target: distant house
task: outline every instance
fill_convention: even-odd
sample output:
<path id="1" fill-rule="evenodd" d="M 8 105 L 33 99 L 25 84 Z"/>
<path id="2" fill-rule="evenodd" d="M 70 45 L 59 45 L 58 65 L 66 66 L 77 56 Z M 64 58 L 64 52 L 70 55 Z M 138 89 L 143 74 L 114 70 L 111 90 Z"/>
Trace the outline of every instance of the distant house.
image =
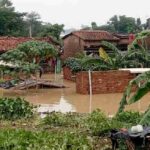
<path id="1" fill-rule="evenodd" d="M 60 44 L 52 38 L 50 37 L 36 38 L 20 37 L 0 37 L 0 54 L 1 54 L 9 50 L 16 48 L 17 46 L 18 45 L 24 42 L 35 40 L 36 41 L 44 41 L 49 43 L 53 45 L 58 49 L 60 48 Z"/>
<path id="2" fill-rule="evenodd" d="M 134 34 L 128 34 L 130 35 L 126 34 L 112 34 L 119 39 L 119 40 L 116 45 L 118 48 L 119 49 L 122 51 L 126 51 L 129 44 L 133 43 L 132 42 L 135 38 Z"/>
<path id="3" fill-rule="evenodd" d="M 95 31 L 91 30 L 78 30 L 80 31 L 76 31 L 69 33 L 71 34 L 66 35 L 61 39 L 63 39 L 64 47 L 64 52 L 62 56 L 62 59 L 67 59 L 65 58 L 71 57 L 80 52 L 84 52 L 88 55 L 92 53 L 94 53 L 98 54 L 98 50 L 101 46 L 100 42 L 102 41 L 106 41 L 110 42 L 114 44 L 123 51 L 126 50 L 129 43 L 129 39 L 128 35 L 126 35 L 112 34 L 106 31 L 96 30 Z M 111 50 L 105 47 L 105 49 L 107 52 L 111 52 Z"/>

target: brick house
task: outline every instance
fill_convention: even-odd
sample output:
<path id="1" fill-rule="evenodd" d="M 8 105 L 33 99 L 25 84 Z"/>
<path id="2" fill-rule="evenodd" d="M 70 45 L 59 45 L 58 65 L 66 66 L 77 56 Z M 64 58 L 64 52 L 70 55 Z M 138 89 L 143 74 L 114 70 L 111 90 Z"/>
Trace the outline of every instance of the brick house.
<path id="1" fill-rule="evenodd" d="M 13 49 L 17 47 L 17 45 L 21 44 L 21 43 L 33 40 L 38 41 L 42 41 L 47 42 L 53 45 L 58 49 L 60 49 L 60 44 L 57 42 L 52 38 L 51 37 L 37 38 L 21 37 L 0 37 L 0 54 L 1 54 L 9 50 Z"/>
<path id="2" fill-rule="evenodd" d="M 96 30 L 95 31 L 91 30 L 78 30 L 80 31 L 75 31 L 70 33 L 70 34 L 65 35 L 62 39 L 63 39 L 64 47 L 64 52 L 62 56 L 62 59 L 66 59 L 66 58 L 74 56 L 75 54 L 80 52 L 84 52 L 88 55 L 92 53 L 97 53 L 98 55 L 98 50 L 101 46 L 100 42 L 102 41 L 106 41 L 110 42 L 114 44 L 119 48 L 124 51 L 125 50 L 127 50 L 127 47 L 129 43 L 129 39 L 128 35 L 126 35 L 112 34 L 106 31 Z M 111 52 L 111 50 L 105 47 L 104 47 L 107 52 Z"/>

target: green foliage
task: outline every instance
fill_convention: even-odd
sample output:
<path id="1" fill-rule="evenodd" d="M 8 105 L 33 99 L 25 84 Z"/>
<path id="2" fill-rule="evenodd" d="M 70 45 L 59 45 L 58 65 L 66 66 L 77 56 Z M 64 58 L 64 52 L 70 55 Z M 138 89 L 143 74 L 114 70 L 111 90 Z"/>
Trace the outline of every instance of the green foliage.
<path id="1" fill-rule="evenodd" d="M 0 119 L 13 120 L 15 119 L 26 118 L 32 117 L 33 113 L 33 108 L 35 107 L 28 102 L 23 99 L 18 97 L 19 98 L 0 98 Z"/>
<path id="2" fill-rule="evenodd" d="M 86 54 L 83 52 L 79 52 L 75 54 L 75 58 L 77 58 L 81 59 L 86 57 Z"/>
<path id="3" fill-rule="evenodd" d="M 81 58 L 75 58 L 71 57 L 67 59 L 64 63 L 64 67 L 65 66 L 69 67 L 72 71 L 72 72 L 87 71 L 89 70 L 94 71 L 106 70 L 110 70 L 111 68 L 109 67 L 112 67 L 108 65 L 110 64 L 108 64 L 101 59 L 99 58 L 95 58 L 87 57 L 88 56 Z"/>
<path id="4" fill-rule="evenodd" d="M 96 110 L 89 114 L 69 113 L 63 114 L 59 112 L 53 112 L 49 114 L 46 118 L 42 119 L 42 121 L 38 120 L 38 125 L 36 120 L 33 125 L 27 122 L 28 121 L 18 123 L 21 120 L 16 120 L 9 125 L 7 121 L 1 120 L 0 125 L 2 128 L 0 131 L 0 149 L 18 149 L 16 150 L 29 149 L 38 150 L 42 149 L 46 150 L 53 149 L 59 149 L 64 150 L 68 149 L 73 150 L 86 150 L 107 149 L 109 150 L 111 146 L 111 142 L 108 138 L 108 134 L 111 129 L 119 129 L 123 127 L 130 128 L 132 124 L 137 123 L 140 118 L 140 114 L 133 112 L 127 112 L 120 114 L 117 117 L 111 118 L 106 117 L 100 110 Z M 19 129 L 23 127 L 25 128 L 24 123 L 31 126 L 25 130 Z M 119 141 L 121 145 L 119 148 L 123 150 L 124 141 Z M 13 126 L 13 129 L 9 129 Z M 16 129 L 18 130 L 14 130 L 14 126 Z M 2 124 L 1 122 L 5 122 Z M 5 128 L 4 126 L 5 123 Z"/>
<path id="5" fill-rule="evenodd" d="M 129 111 L 124 111 L 126 112 L 122 112 L 116 115 L 115 118 L 116 120 L 117 118 L 117 121 L 123 122 L 127 124 L 135 125 L 138 124 L 142 116 L 142 114 L 141 116 L 139 112 Z"/>
<path id="6" fill-rule="evenodd" d="M 29 42 L 25 42 L 19 45 L 18 46 L 16 49 L 9 51 L 5 53 L 0 56 L 0 60 L 4 62 L 12 64 L 13 67 L 3 64 L 5 65 L 0 65 L 1 69 L 3 72 L 7 72 L 9 74 L 14 73 L 18 74 L 18 73 L 22 72 L 29 75 L 29 74 L 33 74 L 36 73 L 37 70 L 39 70 L 39 64 L 41 61 L 54 56 L 57 56 L 57 52 L 53 45 L 50 44 L 46 42 L 32 41 L 27 41 Z"/>
<path id="7" fill-rule="evenodd" d="M 10 62 L 15 64 L 16 61 L 20 61 L 21 59 L 22 62 L 26 60 L 27 58 L 28 60 L 26 53 L 23 52 L 18 49 L 15 49 L 8 51 L 5 53 L 4 53 L 0 56 L 0 60 L 1 60 L 5 62 Z"/>
<path id="8" fill-rule="evenodd" d="M 72 112 L 65 114 L 58 112 L 51 112 L 53 113 L 49 113 L 43 120 L 43 125 L 47 125 L 53 127 L 78 127 L 83 126 L 85 118 L 85 117 L 76 113 L 70 113 Z"/>
<path id="9" fill-rule="evenodd" d="M 103 41 L 100 43 L 104 46 L 105 46 L 113 51 L 115 54 L 120 56 L 121 55 L 121 51 L 113 44 L 109 42 L 105 41 Z"/>
<path id="10" fill-rule="evenodd" d="M 27 13 L 26 16 L 26 25 L 28 26 L 29 30 L 29 34 L 28 34 L 31 38 L 33 35 L 33 37 L 37 36 L 37 33 L 41 31 L 42 25 L 40 20 L 39 22 L 40 16 L 38 13 L 32 11 L 31 13 Z"/>
<path id="11" fill-rule="evenodd" d="M 107 31 L 111 33 L 115 33 L 115 29 L 113 25 L 107 24 L 106 25 L 102 25 L 98 27 L 98 30 L 102 30 Z"/>
<path id="12" fill-rule="evenodd" d="M 71 57 L 69 58 L 64 62 L 64 66 L 68 67 L 73 71 L 71 72 L 76 72 L 81 71 L 81 59 Z"/>
<path id="13" fill-rule="evenodd" d="M 0 81 L 0 83 L 4 83 L 5 81 L 5 80 L 1 78 Z"/>
<path id="14" fill-rule="evenodd" d="M 14 9 L 14 7 L 12 7 L 12 2 L 9 0 L 0 0 L 0 9 L 3 10 L 13 11 Z"/>
<path id="15" fill-rule="evenodd" d="M 146 125 L 150 125 L 150 105 L 148 108 L 143 115 L 143 116 L 140 121 L 139 124 Z"/>
<path id="16" fill-rule="evenodd" d="M 53 45 L 50 44 L 46 42 L 36 41 L 27 41 L 29 42 L 25 42 L 19 45 L 18 45 L 17 49 L 21 52 L 25 53 L 26 57 L 27 55 L 27 60 L 25 61 L 32 62 L 33 62 L 35 58 L 39 58 L 40 59 L 39 61 L 48 57 L 56 56 L 57 54 L 57 52 Z"/>
<path id="17" fill-rule="evenodd" d="M 88 116 L 87 121 L 87 125 L 90 130 L 91 130 L 92 134 L 97 135 L 101 134 L 99 133 L 103 133 L 107 131 L 108 131 L 109 127 L 110 128 L 108 119 L 107 118 L 99 109 L 98 109 L 94 111 Z"/>
<path id="18" fill-rule="evenodd" d="M 100 26 L 96 24 L 98 23 L 94 22 L 91 22 L 91 27 L 86 27 L 86 29 L 99 30 L 103 30 L 114 33 L 116 32 L 117 33 L 125 33 L 123 34 L 130 33 L 136 33 L 142 31 L 142 26 L 140 18 L 138 18 L 128 17 L 124 15 L 120 16 L 114 15 L 115 16 L 111 17 L 107 23 L 107 24 L 102 25 Z"/>
<path id="19" fill-rule="evenodd" d="M 14 7 L 12 6 L 12 2 L 9 0 L 0 0 L 0 35 L 3 36 L 31 36 L 29 37 L 35 36 L 33 37 L 42 36 L 52 36 L 58 40 L 60 40 L 60 35 L 63 30 L 64 26 L 65 25 L 54 24 L 46 23 L 46 25 L 41 21 L 40 20 L 40 15 L 35 12 L 28 13 L 24 13 L 16 12 Z"/>
<path id="20" fill-rule="evenodd" d="M 137 76 L 135 79 L 131 80 L 126 88 L 126 89 L 123 95 L 122 99 L 120 103 L 120 106 L 118 110 L 118 113 L 122 112 L 124 109 L 125 105 L 134 103 L 141 99 L 144 95 L 148 93 L 150 89 L 150 72 L 148 72 L 150 71 L 146 72 Z M 134 86 L 138 87 L 135 93 L 131 96 L 129 95 L 131 95 L 131 91 L 133 86 Z"/>
<path id="21" fill-rule="evenodd" d="M 20 13 L 7 10 L 0 9 L 0 35 L 3 36 L 18 36 L 22 34 L 23 35 L 24 35 L 23 31 L 24 23 L 23 18 L 25 14 L 24 13 Z"/>
<path id="22" fill-rule="evenodd" d="M 70 150 L 92 150 L 92 148 L 90 140 L 88 140 L 87 136 L 76 133 L 64 131 L 65 132 L 52 132 L 38 131 L 34 132 L 36 131 L 15 130 L 1 130 L 0 133 L 0 149 L 22 150 L 26 149 L 31 150 L 59 150 Z"/>
<path id="23" fill-rule="evenodd" d="M 43 26 L 43 30 L 40 34 L 40 36 L 44 36 L 43 37 L 47 36 L 51 36 L 57 40 L 59 41 L 60 40 L 60 36 L 61 32 L 63 32 L 64 25 L 62 23 L 61 25 L 57 24 L 51 24 L 49 23 Z"/>
<path id="24" fill-rule="evenodd" d="M 135 18 L 129 17 L 124 16 L 126 15 L 120 16 L 114 15 L 116 16 L 114 16 L 109 20 L 109 24 L 114 26 L 116 32 L 123 33 L 134 33 L 138 32 L 142 30 L 140 22 L 140 20 L 138 17 L 138 22 Z"/>
<path id="25" fill-rule="evenodd" d="M 82 71 L 88 71 L 89 70 L 94 71 L 98 71 L 111 70 L 112 69 L 111 65 L 110 65 L 103 60 L 99 58 L 88 58 L 86 59 L 82 59 L 82 65 L 81 63 L 82 67 Z"/>

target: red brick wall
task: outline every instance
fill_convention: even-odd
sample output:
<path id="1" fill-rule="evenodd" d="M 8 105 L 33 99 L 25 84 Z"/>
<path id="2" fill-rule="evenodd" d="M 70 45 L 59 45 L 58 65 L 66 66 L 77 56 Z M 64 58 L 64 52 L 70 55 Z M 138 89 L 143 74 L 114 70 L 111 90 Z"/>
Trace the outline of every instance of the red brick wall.
<path id="1" fill-rule="evenodd" d="M 76 80 L 75 76 L 76 78 L 76 75 L 72 73 L 71 69 L 67 67 L 63 67 L 63 78 L 67 80 L 74 81 Z"/>
<path id="2" fill-rule="evenodd" d="M 92 92 L 93 94 L 110 93 L 122 93 L 125 89 L 125 88 L 128 84 L 129 81 L 135 77 L 135 74 L 131 74 L 130 72 L 126 71 L 97 71 L 91 73 L 92 80 Z M 76 78 L 76 92 L 82 94 L 89 94 L 89 83 L 88 72 L 78 72 Z"/>
<path id="3" fill-rule="evenodd" d="M 61 57 L 64 61 L 66 58 L 75 56 L 75 54 L 83 51 L 84 50 L 83 45 L 83 39 L 82 41 L 79 37 L 72 35 L 68 36 L 68 37 L 64 39 L 63 44 L 64 42 L 64 51 L 62 56 Z"/>

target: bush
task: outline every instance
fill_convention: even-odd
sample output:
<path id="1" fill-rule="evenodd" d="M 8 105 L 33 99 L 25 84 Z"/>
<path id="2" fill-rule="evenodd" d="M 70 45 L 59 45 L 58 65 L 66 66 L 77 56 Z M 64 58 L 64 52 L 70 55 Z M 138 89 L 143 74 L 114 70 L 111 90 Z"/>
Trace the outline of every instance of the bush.
<path id="1" fill-rule="evenodd" d="M 87 125 L 90 130 L 92 133 L 92 134 L 97 135 L 99 135 L 105 132 L 110 128 L 110 124 L 108 118 L 98 109 L 94 111 L 88 116 L 87 121 Z"/>
<path id="2" fill-rule="evenodd" d="M 72 112 L 65 114 L 58 112 L 52 112 L 50 113 L 44 118 L 43 123 L 44 125 L 48 125 L 54 127 L 62 126 L 63 127 L 78 127 L 83 126 L 84 118 L 86 118 L 76 113 L 70 113 Z"/>
<path id="3" fill-rule="evenodd" d="M 75 73 L 76 72 L 81 71 L 82 67 L 81 69 L 81 59 L 71 57 L 69 58 L 64 62 L 64 66 L 68 67 L 72 70 L 71 71 Z"/>
<path id="4" fill-rule="evenodd" d="M 19 98 L 0 98 L 0 119 L 12 120 L 17 119 L 24 118 L 28 118 L 32 116 L 33 114 L 33 108 L 35 107 L 28 102 L 23 99 L 18 97 Z"/>
<path id="5" fill-rule="evenodd" d="M 126 112 L 122 112 L 116 115 L 118 116 L 115 117 L 118 121 L 123 122 L 127 124 L 135 125 L 138 124 L 142 116 L 142 114 L 141 116 L 139 112 L 129 111 L 124 111 Z"/>

